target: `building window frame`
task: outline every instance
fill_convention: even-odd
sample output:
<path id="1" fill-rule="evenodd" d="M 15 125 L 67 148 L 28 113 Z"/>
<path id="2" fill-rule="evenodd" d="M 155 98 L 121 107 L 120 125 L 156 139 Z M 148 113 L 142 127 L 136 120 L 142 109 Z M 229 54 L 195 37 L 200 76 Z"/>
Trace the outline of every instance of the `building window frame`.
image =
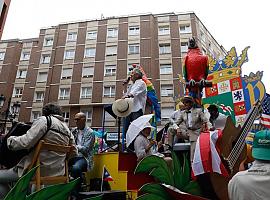
<path id="1" fill-rule="evenodd" d="M 105 65 L 104 74 L 104 76 L 115 76 L 116 74 L 116 65 Z"/>
<path id="2" fill-rule="evenodd" d="M 65 50 L 64 57 L 65 60 L 71 60 L 75 58 L 75 50 L 73 49 L 68 49 L 70 50 Z"/>
<path id="3" fill-rule="evenodd" d="M 89 78 L 94 76 L 94 66 L 84 66 L 82 69 L 82 77 L 85 78 Z"/>
<path id="4" fill-rule="evenodd" d="M 61 79 L 71 79 L 73 71 L 73 69 L 71 68 L 63 68 L 62 71 L 61 75 Z"/>
<path id="5" fill-rule="evenodd" d="M 161 97 L 173 97 L 174 93 L 173 86 L 173 84 L 164 84 L 162 85 L 161 86 Z"/>
<path id="6" fill-rule="evenodd" d="M 70 98 L 70 88 L 60 88 L 59 91 L 59 100 L 66 100 Z"/>
<path id="7" fill-rule="evenodd" d="M 173 73 L 172 66 L 171 64 L 160 64 L 160 75 L 164 75 L 171 74 Z"/>
<path id="8" fill-rule="evenodd" d="M 91 98 L 92 96 L 92 87 L 86 87 L 82 86 L 81 89 L 80 98 L 83 99 Z"/>
<path id="9" fill-rule="evenodd" d="M 16 78 L 19 79 L 25 79 L 27 74 L 27 69 L 18 69 L 17 71 Z"/>
<path id="10" fill-rule="evenodd" d="M 93 40 L 97 39 L 97 31 L 95 30 L 90 30 L 92 31 L 87 31 L 86 38 L 88 40 Z"/>
<path id="11" fill-rule="evenodd" d="M 129 44 L 128 47 L 128 53 L 129 55 L 138 54 L 140 53 L 140 44 L 139 43 L 135 43 L 133 44 Z"/>
<path id="12" fill-rule="evenodd" d="M 44 101 L 45 93 L 44 91 L 36 91 L 35 94 L 35 102 L 43 102 Z"/>
<path id="13" fill-rule="evenodd" d="M 165 25 L 163 26 L 159 26 L 158 29 L 158 35 L 170 35 L 170 26 L 169 25 Z"/>
<path id="14" fill-rule="evenodd" d="M 110 97 L 115 97 L 115 86 L 113 85 L 109 86 L 104 86 L 103 89 L 103 97 L 107 97 L 112 98 Z"/>
<path id="15" fill-rule="evenodd" d="M 85 48 L 84 57 L 85 58 L 94 58 L 96 54 L 96 48 L 90 47 L 89 48 Z"/>
<path id="16" fill-rule="evenodd" d="M 128 35 L 131 36 L 135 36 L 140 34 L 140 27 L 138 26 L 129 26 L 129 28 Z"/>
<path id="17" fill-rule="evenodd" d="M 159 44 L 159 54 L 162 54 L 160 55 L 165 54 L 170 54 L 171 52 L 171 44 L 169 43 L 163 43 Z"/>
<path id="18" fill-rule="evenodd" d="M 3 61 L 5 57 L 5 52 L 0 52 L 0 61 Z"/>
<path id="19" fill-rule="evenodd" d="M 116 38 L 118 35 L 118 28 L 108 28 L 107 31 L 107 37 L 110 38 Z"/>
<path id="20" fill-rule="evenodd" d="M 77 32 L 68 32 L 67 35 L 67 42 L 73 42 L 77 40 Z"/>
<path id="21" fill-rule="evenodd" d="M 191 25 L 189 24 L 183 24 L 179 25 L 179 30 L 180 34 L 187 34 L 192 33 Z"/>
<path id="22" fill-rule="evenodd" d="M 48 77 L 48 72 L 38 72 L 37 81 L 38 82 L 46 82 Z"/>

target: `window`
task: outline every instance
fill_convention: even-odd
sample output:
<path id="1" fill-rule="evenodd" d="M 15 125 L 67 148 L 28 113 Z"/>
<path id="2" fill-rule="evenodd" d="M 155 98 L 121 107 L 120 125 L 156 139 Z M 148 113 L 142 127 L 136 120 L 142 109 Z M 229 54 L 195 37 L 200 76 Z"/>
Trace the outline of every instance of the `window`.
<path id="1" fill-rule="evenodd" d="M 172 74 L 172 66 L 169 64 L 161 64 L 160 67 L 160 74 Z"/>
<path id="2" fill-rule="evenodd" d="M 36 91 L 35 96 L 35 101 L 38 102 L 43 102 L 44 98 L 44 92 L 42 91 Z"/>
<path id="3" fill-rule="evenodd" d="M 50 63 L 50 55 L 42 55 L 41 58 L 41 62 L 42 64 L 46 64 Z"/>
<path id="4" fill-rule="evenodd" d="M 21 69 L 17 71 L 16 78 L 21 79 L 26 78 L 27 70 L 25 69 Z"/>
<path id="5" fill-rule="evenodd" d="M 91 123 L 92 115 L 92 109 L 90 108 L 86 109 L 87 108 L 85 108 L 80 111 L 86 115 L 86 121 L 89 123 Z"/>
<path id="6" fill-rule="evenodd" d="M 90 57 L 95 57 L 96 49 L 94 48 L 86 48 L 85 51 L 85 58 Z"/>
<path id="7" fill-rule="evenodd" d="M 163 120 L 168 120 L 174 111 L 175 110 L 174 107 L 163 107 L 161 111 L 162 111 L 161 114 L 162 121 Z"/>
<path id="8" fill-rule="evenodd" d="M 67 41 L 76 41 L 77 39 L 77 33 L 75 32 L 70 32 L 72 33 L 68 33 L 67 37 Z"/>
<path id="9" fill-rule="evenodd" d="M 116 65 L 106 65 L 105 68 L 104 76 L 112 76 L 116 75 Z"/>
<path id="10" fill-rule="evenodd" d="M 181 51 L 182 53 L 186 53 L 188 50 L 188 42 L 181 42 Z"/>
<path id="11" fill-rule="evenodd" d="M 32 111 L 32 121 L 33 121 L 42 116 L 41 111 Z"/>
<path id="12" fill-rule="evenodd" d="M 68 123 L 69 121 L 70 115 L 69 111 L 64 111 L 63 110 L 62 115 L 64 119 L 64 122 Z"/>
<path id="13" fill-rule="evenodd" d="M 72 68 L 64 68 L 63 70 L 62 68 L 62 72 L 61 79 L 71 79 L 72 75 Z"/>
<path id="14" fill-rule="evenodd" d="M 21 97 L 23 92 L 23 88 L 21 87 L 16 87 L 15 89 L 14 87 L 13 96 L 13 97 L 17 98 Z"/>
<path id="15" fill-rule="evenodd" d="M 173 95 L 173 85 L 161 85 L 161 96 L 164 97 L 172 97 Z"/>
<path id="16" fill-rule="evenodd" d="M 64 59 L 74 59 L 75 55 L 75 50 L 66 50 L 65 52 Z"/>
<path id="17" fill-rule="evenodd" d="M 107 35 L 107 37 L 112 38 L 119 36 L 118 35 L 118 29 L 116 28 L 108 28 Z"/>
<path id="18" fill-rule="evenodd" d="M 20 60 L 29 60 L 30 58 L 30 52 L 23 52 L 22 51 Z"/>
<path id="19" fill-rule="evenodd" d="M 139 35 L 140 31 L 140 30 L 139 26 L 130 26 L 129 29 L 128 35 L 132 35 L 130 36 L 135 35 Z"/>
<path id="20" fill-rule="evenodd" d="M 106 49 L 106 56 L 113 56 L 117 55 L 117 46 L 107 46 Z"/>
<path id="21" fill-rule="evenodd" d="M 83 67 L 82 70 L 82 77 L 86 78 L 93 77 L 94 73 L 94 67 L 93 66 L 89 66 L 87 67 Z"/>
<path id="22" fill-rule="evenodd" d="M 0 59 L 1 61 L 4 60 L 5 54 L 5 52 L 0 52 Z"/>
<path id="23" fill-rule="evenodd" d="M 93 40 L 97 38 L 97 31 L 88 31 L 87 34 L 86 39 Z"/>
<path id="24" fill-rule="evenodd" d="M 169 35 L 170 33 L 170 27 L 168 26 L 162 26 L 158 28 L 160 29 L 159 30 L 158 34 L 161 35 Z"/>
<path id="25" fill-rule="evenodd" d="M 159 53 L 162 54 L 166 54 L 171 53 L 171 49 L 170 44 L 159 44 Z"/>
<path id="26" fill-rule="evenodd" d="M 47 80 L 47 74 L 49 73 L 45 72 L 40 72 L 38 73 L 37 82 L 46 82 Z"/>
<path id="27" fill-rule="evenodd" d="M 104 91 L 103 96 L 106 97 L 114 97 L 115 95 L 115 86 L 104 86 Z"/>
<path id="28" fill-rule="evenodd" d="M 59 99 L 64 100 L 65 99 L 69 99 L 70 92 L 70 88 L 60 88 Z"/>
<path id="29" fill-rule="evenodd" d="M 180 33 L 191 33 L 191 28 L 190 24 L 185 24 L 187 25 L 180 25 Z"/>
<path id="30" fill-rule="evenodd" d="M 139 54 L 139 44 L 130 44 L 128 47 L 128 54 Z"/>
<path id="31" fill-rule="evenodd" d="M 52 46 L 53 44 L 53 38 L 45 38 L 45 45 L 43 46 Z"/>
<path id="32" fill-rule="evenodd" d="M 201 29 L 200 34 L 201 40 L 205 42 L 206 40 L 206 38 L 204 33 Z"/>
<path id="33" fill-rule="evenodd" d="M 92 94 L 92 87 L 82 87 L 81 90 L 81 97 L 82 99 L 87 98 L 91 98 Z"/>

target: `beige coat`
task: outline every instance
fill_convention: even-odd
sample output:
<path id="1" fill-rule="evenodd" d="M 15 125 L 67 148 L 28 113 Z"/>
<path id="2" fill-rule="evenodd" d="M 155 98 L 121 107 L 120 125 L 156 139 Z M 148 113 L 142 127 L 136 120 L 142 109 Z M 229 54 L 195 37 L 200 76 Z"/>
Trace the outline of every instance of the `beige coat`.
<path id="1" fill-rule="evenodd" d="M 56 115 L 51 117 L 52 123 L 50 128 L 55 129 L 60 131 L 62 133 L 58 133 L 54 131 L 50 130 L 46 133 L 47 127 L 47 121 L 45 116 L 40 117 L 33 123 L 32 127 L 28 130 L 26 134 L 17 137 L 13 136 L 9 137 L 7 141 L 8 147 L 13 150 L 28 149 L 35 146 L 39 141 L 45 133 L 47 134 L 42 138 L 47 142 L 55 144 L 68 145 L 72 145 L 74 148 L 72 153 L 71 151 L 71 155 L 77 155 L 77 149 L 75 144 L 74 137 L 70 132 L 67 126 L 63 121 L 63 117 Z M 40 158 L 41 164 L 41 174 L 45 176 L 55 176 L 64 174 L 65 166 L 64 162 L 66 155 L 50 151 L 45 152 L 41 152 Z M 15 171 L 16 169 L 20 178 L 21 177 L 31 162 L 34 153 L 33 151 L 29 155 L 25 156 L 15 167 Z"/>

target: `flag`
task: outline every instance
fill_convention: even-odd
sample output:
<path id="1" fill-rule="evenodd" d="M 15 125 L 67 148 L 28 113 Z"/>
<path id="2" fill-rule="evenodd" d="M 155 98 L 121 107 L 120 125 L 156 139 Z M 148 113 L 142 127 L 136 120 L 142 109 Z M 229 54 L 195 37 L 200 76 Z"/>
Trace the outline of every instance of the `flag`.
<path id="1" fill-rule="evenodd" d="M 262 103 L 262 107 L 263 111 L 261 118 L 261 124 L 268 128 L 270 128 L 270 95 L 266 93 L 266 95 Z"/>
<path id="2" fill-rule="evenodd" d="M 113 179 L 111 175 L 110 175 L 108 171 L 105 167 L 104 165 L 103 174 L 103 181 L 113 181 Z"/>
<path id="3" fill-rule="evenodd" d="M 202 132 L 199 137 L 196 144 L 193 161 L 192 166 L 192 175 L 195 176 L 206 173 L 211 172 L 215 172 L 220 174 L 224 176 L 224 177 L 228 177 L 228 173 L 220 158 L 219 153 L 219 148 L 217 144 L 219 142 L 217 142 L 222 136 L 222 132 L 220 129 L 216 129 L 216 130 L 208 132 Z"/>

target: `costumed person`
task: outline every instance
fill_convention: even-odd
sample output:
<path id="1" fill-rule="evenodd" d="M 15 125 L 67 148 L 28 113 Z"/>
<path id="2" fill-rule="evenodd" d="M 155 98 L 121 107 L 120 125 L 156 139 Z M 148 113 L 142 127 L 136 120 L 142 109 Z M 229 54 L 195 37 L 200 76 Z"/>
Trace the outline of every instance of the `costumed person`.
<path id="1" fill-rule="evenodd" d="M 212 128 L 211 124 L 208 119 L 205 115 L 201 108 L 194 108 L 194 99 L 190 96 L 184 96 L 181 100 L 185 107 L 183 111 L 181 111 L 180 115 L 176 123 L 178 127 L 177 128 L 177 133 L 175 134 L 182 135 L 183 135 L 183 132 L 187 130 L 187 134 L 189 138 L 190 144 L 190 159 L 191 163 L 192 163 L 197 140 L 201 132 L 203 132 L 209 130 L 209 128 Z M 185 130 L 181 129 L 182 126 L 178 126 L 182 124 L 183 121 L 185 125 Z"/>
<path id="2" fill-rule="evenodd" d="M 123 99 L 128 98 L 132 98 L 133 100 L 133 104 L 132 111 L 129 115 L 125 117 L 124 122 L 124 126 L 123 130 L 125 135 L 131 122 L 144 114 L 147 96 L 147 88 L 145 82 L 142 80 L 143 74 L 138 68 L 134 68 L 131 74 L 131 79 L 133 83 L 134 84 L 131 84 L 126 93 L 122 98 Z"/>
<path id="3" fill-rule="evenodd" d="M 78 148 L 78 156 L 77 156 L 73 158 L 69 161 L 71 176 L 75 179 L 79 177 L 80 178 L 80 182 L 74 192 L 74 196 L 78 197 L 78 194 L 81 190 L 81 185 L 83 181 L 83 172 L 87 172 L 85 171 L 90 170 L 93 168 L 93 153 L 95 140 L 95 136 L 93 131 L 90 127 L 86 126 L 86 116 L 84 113 L 80 112 L 75 115 L 74 119 L 77 127 L 72 130 L 72 134 L 73 134 L 75 139 L 77 150 Z"/>
<path id="4" fill-rule="evenodd" d="M 188 133 L 187 135 L 187 130 L 185 125 L 183 121 L 179 126 L 176 123 L 181 114 L 181 110 L 182 112 L 185 108 L 185 106 L 181 101 L 179 104 L 179 109 L 173 112 L 171 116 L 170 117 L 169 121 L 169 126 L 167 131 L 168 135 L 168 144 L 170 147 L 174 147 L 172 146 L 180 140 L 178 139 L 187 140 L 189 139 Z M 182 131 L 177 134 L 177 128 L 180 127 L 181 130 Z"/>
<path id="5" fill-rule="evenodd" d="M 142 73 L 143 75 L 142 79 L 145 83 L 147 87 L 147 101 L 153 108 L 155 112 L 155 116 L 156 122 L 162 121 L 161 120 L 161 111 L 160 106 L 158 102 L 158 98 L 157 97 L 156 92 L 152 83 L 147 77 L 146 74 L 141 66 L 134 64 L 132 64 L 132 66 L 131 70 L 134 70 L 135 68 L 139 69 Z M 129 80 L 130 82 L 131 76 L 128 76 L 128 78 L 122 83 L 125 84 L 123 85 L 128 84 Z"/>
<path id="6" fill-rule="evenodd" d="M 270 198 L 270 192 L 269 188 L 270 182 L 270 130 L 263 130 L 256 133 L 254 137 L 252 151 L 252 155 L 255 160 L 252 166 L 247 170 L 239 172 L 233 176 L 229 183 L 228 188 L 229 198 L 232 200 L 249 200 L 260 199 L 262 200 Z"/>
<path id="7" fill-rule="evenodd" d="M 213 104 L 212 104 L 210 105 L 209 105 L 207 109 L 208 113 L 206 113 L 206 117 L 207 116 L 209 120 L 212 125 L 212 130 L 216 129 L 220 129 L 223 130 L 225 126 L 227 118 L 227 116 L 219 112 L 217 105 Z"/>
<path id="8" fill-rule="evenodd" d="M 206 78 L 207 80 L 209 66 L 208 61 L 208 57 L 202 54 L 200 50 L 197 45 L 195 38 L 194 37 L 189 40 L 188 52 L 184 60 L 183 70 L 183 74 L 186 82 L 186 88 L 188 92 L 188 95 L 193 97 L 195 102 L 196 107 L 201 107 L 202 90 L 206 85 Z"/>
<path id="9" fill-rule="evenodd" d="M 24 149 L 29 149 L 35 146 L 39 142 L 41 138 L 46 142 L 54 144 L 65 145 L 69 145 L 73 146 L 70 156 L 77 155 L 77 150 L 74 138 L 69 129 L 66 125 L 62 116 L 61 106 L 53 103 L 47 103 L 42 109 L 42 114 L 44 115 L 36 119 L 30 129 L 24 135 L 20 136 L 10 136 L 7 140 L 8 148 L 14 151 Z M 34 155 L 34 149 L 29 154 L 22 158 L 20 162 L 14 167 L 10 169 L 0 170 L 0 199 L 3 199 L 11 188 L 9 183 L 15 182 L 27 171 L 28 167 L 31 163 Z M 41 151 L 40 158 L 40 164 L 41 176 L 60 176 L 65 174 L 65 160 L 67 155 L 64 153 L 62 154 L 51 151 Z M 47 132 L 47 120 L 46 116 L 51 117 L 51 126 Z"/>

